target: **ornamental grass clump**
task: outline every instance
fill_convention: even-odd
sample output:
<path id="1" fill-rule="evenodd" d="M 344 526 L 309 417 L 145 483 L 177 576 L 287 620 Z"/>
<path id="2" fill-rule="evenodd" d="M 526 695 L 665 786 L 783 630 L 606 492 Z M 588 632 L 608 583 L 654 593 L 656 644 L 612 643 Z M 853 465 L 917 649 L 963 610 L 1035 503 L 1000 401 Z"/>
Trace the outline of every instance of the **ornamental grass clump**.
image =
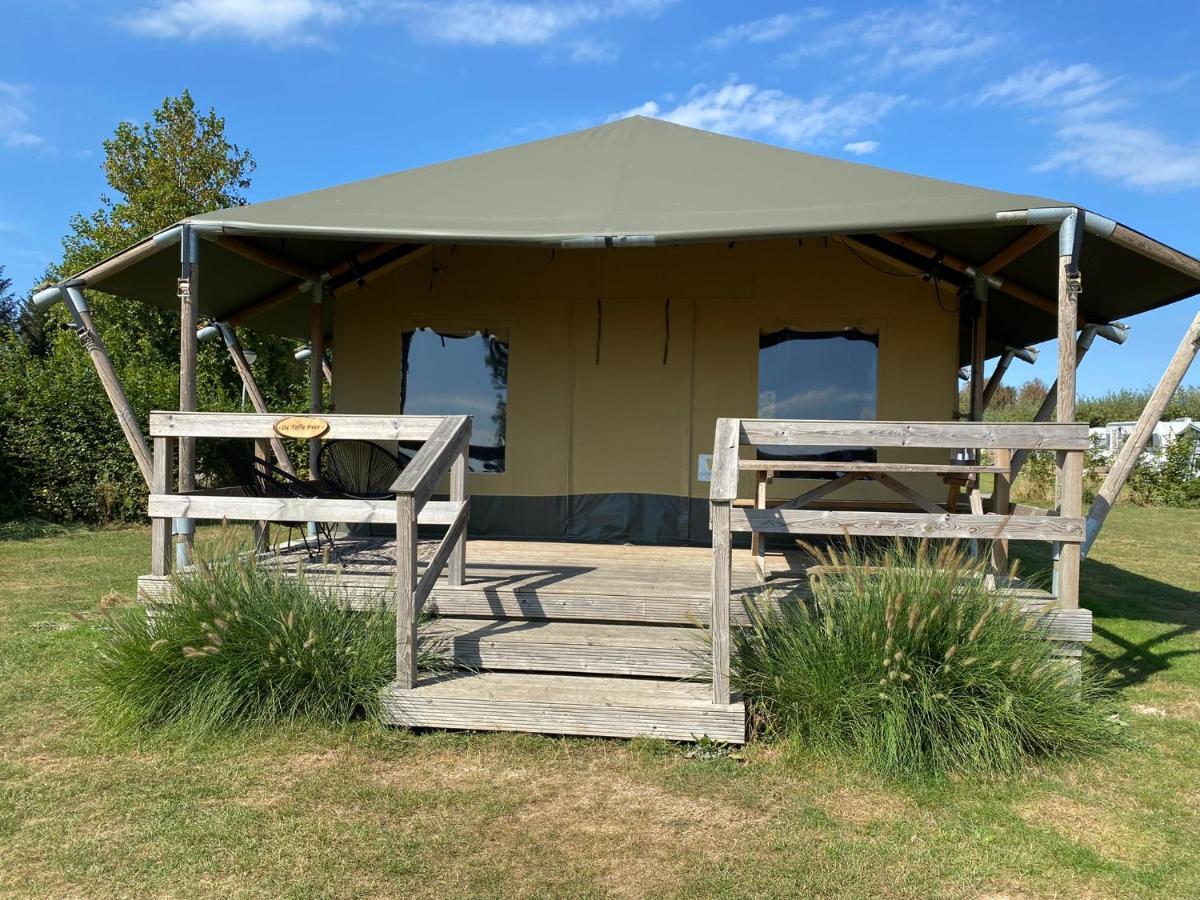
<path id="1" fill-rule="evenodd" d="M 339 600 L 335 583 L 311 580 L 303 570 L 285 573 L 255 561 L 252 555 L 227 552 L 172 577 L 169 598 L 151 609 L 131 608 L 108 611 L 108 631 L 91 668 L 93 684 L 92 701 L 102 720 L 115 727 L 142 729 L 174 724 L 201 734 L 222 727 L 272 724 L 303 718 L 338 725 L 358 717 L 379 718 L 381 689 L 395 676 L 395 618 L 382 599 L 365 610 L 350 610 Z M 439 642 L 423 634 L 420 665 L 427 670 L 439 667 Z"/>
<path id="2" fill-rule="evenodd" d="M 751 624 L 733 637 L 733 679 L 766 731 L 791 738 L 816 752 L 855 757 L 885 775 L 917 776 L 1014 771 L 1037 759 L 1081 756 L 1110 744 L 1115 736 L 1096 676 L 1057 656 L 1034 617 L 988 588 L 983 561 L 975 561 L 960 546 L 898 543 L 885 550 L 814 550 L 820 564 L 813 570 L 813 604 L 769 604 L 762 598 L 747 605 Z"/>

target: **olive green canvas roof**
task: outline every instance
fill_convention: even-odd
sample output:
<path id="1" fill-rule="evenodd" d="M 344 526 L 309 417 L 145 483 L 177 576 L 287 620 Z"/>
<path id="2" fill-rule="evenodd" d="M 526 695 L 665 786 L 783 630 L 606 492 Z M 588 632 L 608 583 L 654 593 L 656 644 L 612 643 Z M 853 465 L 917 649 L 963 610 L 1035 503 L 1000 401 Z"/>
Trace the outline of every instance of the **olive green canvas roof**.
<path id="1" fill-rule="evenodd" d="M 1064 205 L 1044 198 L 986 190 L 803 153 L 638 116 L 566 135 L 236 209 L 213 212 L 193 219 L 257 233 L 264 230 L 427 242 L 479 241 L 557 243 L 599 236 L 652 236 L 658 242 L 740 238 L 794 234 L 843 233 L 991 223 L 997 211 Z"/>
<path id="2" fill-rule="evenodd" d="M 1077 204 L 968 186 L 804 153 L 637 116 L 552 138 L 266 202 L 207 213 L 188 220 L 206 231 L 235 235 L 319 272 L 371 245 L 389 241 L 403 248 L 432 243 L 473 243 L 594 247 L 677 243 L 792 236 L 906 233 L 977 265 L 1021 235 L 1023 224 L 996 225 L 997 212 Z M 1200 292 L 1200 280 L 1089 233 L 1085 236 L 1082 262 L 1086 287 L 1081 305 L 1090 318 L 1109 322 Z M 220 319 L 295 280 L 208 241 L 201 241 L 201 314 Z M 90 280 L 87 286 L 173 308 L 179 253 L 163 249 L 114 274 Z M 1055 316 L 1004 295 L 1001 288 L 989 312 L 990 353 L 1055 337 Z M 1050 298 L 1056 291 L 1055 241 L 1048 239 L 1003 269 L 1004 276 Z M 308 331 L 307 300 L 299 297 L 245 323 L 258 330 L 303 337 Z"/>

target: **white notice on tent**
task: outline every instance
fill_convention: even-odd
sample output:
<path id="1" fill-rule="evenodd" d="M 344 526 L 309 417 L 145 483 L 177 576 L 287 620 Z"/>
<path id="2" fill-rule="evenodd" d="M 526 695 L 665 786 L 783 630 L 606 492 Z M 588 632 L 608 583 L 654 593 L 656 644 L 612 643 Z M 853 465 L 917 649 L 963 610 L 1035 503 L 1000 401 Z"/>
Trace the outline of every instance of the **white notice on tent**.
<path id="1" fill-rule="evenodd" d="M 697 465 L 697 480 L 701 482 L 711 482 L 711 471 L 713 455 L 711 454 L 702 453 L 698 454 Z"/>

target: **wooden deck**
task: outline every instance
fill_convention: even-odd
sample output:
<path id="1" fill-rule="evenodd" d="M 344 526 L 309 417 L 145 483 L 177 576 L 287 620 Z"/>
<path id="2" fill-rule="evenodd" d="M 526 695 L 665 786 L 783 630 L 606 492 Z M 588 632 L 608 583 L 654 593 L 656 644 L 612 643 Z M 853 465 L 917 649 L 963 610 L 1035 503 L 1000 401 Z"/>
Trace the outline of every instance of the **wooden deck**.
<path id="1" fill-rule="evenodd" d="M 557 542 L 469 540 L 463 585 L 453 587 L 444 573 L 433 586 L 426 609 L 435 617 L 421 634 L 440 645 L 456 670 L 450 675 L 420 678 L 411 689 L 394 685 L 385 692 L 385 707 L 391 722 L 405 726 L 617 736 L 655 736 L 683 741 L 706 737 L 738 744 L 745 738 L 745 709 L 739 697 L 726 704 L 713 703 L 706 628 L 711 612 L 711 548 L 582 544 Z M 309 578 L 328 579 L 348 605 L 361 607 L 395 600 L 395 541 L 341 538 L 330 556 L 312 558 L 299 546 L 266 557 L 287 572 L 303 567 Z M 743 600 L 765 589 L 772 603 L 793 602 L 810 597 L 807 569 L 813 560 L 799 551 L 767 555 L 768 578 L 759 582 L 750 550 L 733 550 L 731 622 L 735 627 L 748 621 Z M 1045 609 L 1053 639 L 1067 643 L 1090 638 L 1090 614 L 1085 610 L 1056 610 L 1053 597 L 1041 591 L 1013 590 L 1032 608 Z M 163 575 L 139 578 L 139 590 L 146 599 L 161 597 L 169 581 Z M 420 543 L 418 572 L 423 575 L 438 543 Z"/>

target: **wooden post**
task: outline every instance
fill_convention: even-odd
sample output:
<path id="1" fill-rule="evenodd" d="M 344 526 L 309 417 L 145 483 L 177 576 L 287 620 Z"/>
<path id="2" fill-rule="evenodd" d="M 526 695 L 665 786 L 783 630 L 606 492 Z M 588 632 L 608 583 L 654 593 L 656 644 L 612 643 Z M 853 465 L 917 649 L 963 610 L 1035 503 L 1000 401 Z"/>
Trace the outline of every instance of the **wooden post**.
<path id="1" fill-rule="evenodd" d="M 765 581 L 766 577 L 765 548 L 765 536 L 759 532 L 753 532 L 751 536 L 751 553 L 758 580 Z M 767 488 L 769 481 L 769 472 L 765 470 L 757 470 L 756 475 L 755 509 L 766 509 L 767 503 Z"/>
<path id="2" fill-rule="evenodd" d="M 973 319 L 974 326 L 972 336 L 970 417 L 972 421 L 981 421 L 983 417 L 985 384 L 984 372 L 986 353 L 988 283 L 985 276 L 977 276 L 974 280 L 974 298 L 977 305 Z"/>
<path id="3" fill-rule="evenodd" d="M 153 472 L 150 486 L 151 494 L 171 494 L 171 484 L 174 467 L 174 440 L 167 437 L 156 437 L 152 440 L 154 445 L 153 462 Z M 151 575 L 164 576 L 170 574 L 172 553 L 171 538 L 172 519 L 159 517 L 152 520 Z"/>
<path id="4" fill-rule="evenodd" d="M 985 413 L 990 405 L 1003 379 L 1015 356 L 1013 350 L 1006 350 L 1000 357 L 992 374 L 987 380 L 982 397 L 982 408 Z"/>
<path id="5" fill-rule="evenodd" d="M 313 284 L 311 291 L 310 337 L 312 352 L 310 359 L 310 411 L 314 414 L 321 414 L 323 405 L 322 362 L 324 355 L 324 284 L 318 281 Z M 315 481 L 318 477 L 318 464 L 321 442 L 320 438 L 312 438 L 308 444 L 308 458 L 309 478 Z M 317 538 L 317 522 L 308 522 L 308 532 L 310 537 Z"/>
<path id="6" fill-rule="evenodd" d="M 1081 287 L 1078 260 L 1083 230 L 1079 212 L 1075 211 L 1060 224 L 1058 270 L 1058 370 L 1056 400 L 1057 421 L 1062 424 L 1074 422 L 1076 413 L 1076 327 L 1078 320 L 1078 299 Z M 1057 456 L 1057 472 L 1056 487 L 1058 514 L 1065 517 L 1081 516 L 1083 455 L 1081 451 L 1058 451 Z M 1056 556 L 1054 586 L 1060 608 L 1078 608 L 1080 562 L 1080 545 L 1076 543 L 1058 543 L 1054 547 Z"/>
<path id="7" fill-rule="evenodd" d="M 152 486 L 153 474 L 153 460 L 140 426 L 116 373 L 106 347 L 96 328 L 85 298 L 81 291 L 73 287 L 61 291 L 63 302 L 72 317 L 78 338 L 91 360 L 140 470 L 148 486 Z"/>
<path id="8" fill-rule="evenodd" d="M 217 327 L 221 334 L 234 365 L 239 374 L 255 412 L 268 415 L 269 409 L 242 347 L 232 326 L 222 323 L 217 323 Z M 269 441 L 269 445 L 279 467 L 288 473 L 294 476 L 296 472 L 284 445 L 280 437 L 272 436 Z"/>
<path id="9" fill-rule="evenodd" d="M 731 502 L 712 502 L 710 506 L 711 514 L 711 527 L 713 539 L 711 621 L 713 703 L 721 705 L 730 703 L 730 607 L 732 556 L 730 527 L 731 521 Z"/>
<path id="10" fill-rule="evenodd" d="M 1008 449 L 997 449 L 993 451 L 995 464 L 1010 469 L 1008 474 L 995 473 L 992 497 L 992 513 L 1005 516 L 1011 515 L 1010 489 L 1010 479 L 1012 451 Z M 992 541 L 992 569 L 995 574 L 1002 575 L 1007 573 L 1009 565 L 1009 548 L 1007 539 L 1001 538 Z"/>
<path id="11" fill-rule="evenodd" d="M 270 522 L 265 520 L 258 520 L 253 523 L 253 541 L 256 554 L 266 553 L 271 549 L 270 538 Z M 268 458 L 271 445 L 277 438 L 270 442 L 259 438 L 254 440 L 254 454 L 257 459 L 264 460 Z"/>
<path id="12" fill-rule="evenodd" d="M 196 386 L 197 344 L 196 328 L 199 297 L 199 274 L 197 237 L 192 227 L 184 225 L 181 236 L 181 272 L 178 284 L 181 335 L 180 352 L 179 411 L 195 411 L 197 398 Z M 181 493 L 194 491 L 196 482 L 195 451 L 195 437 L 183 437 L 178 440 L 178 488 Z M 194 522 L 182 518 L 175 524 L 179 542 L 178 550 L 180 562 L 190 562 L 194 538 Z"/>
<path id="13" fill-rule="evenodd" d="M 395 598 L 396 628 L 396 686 L 402 689 L 410 689 L 415 686 L 417 677 L 416 666 L 417 617 L 415 606 L 415 590 L 418 571 L 416 521 L 414 498 L 412 494 L 396 494 L 396 575 Z"/>
<path id="14" fill-rule="evenodd" d="M 1152 393 L 1133 430 L 1115 459 L 1088 513 L 1087 520 L 1087 537 L 1083 547 L 1084 556 L 1088 552 L 1138 459 L 1153 435 L 1154 426 L 1161 420 L 1167 406 L 1200 349 L 1200 312 L 1198 312 L 1182 339 L 1166 370 Z"/>
<path id="15" fill-rule="evenodd" d="M 452 464 L 450 472 L 450 501 L 469 503 L 467 480 L 469 461 L 470 420 L 468 420 L 461 450 Z M 465 578 L 467 529 L 463 528 L 461 533 L 457 539 L 448 561 L 447 581 L 450 586 L 459 587 L 463 585 Z"/>

